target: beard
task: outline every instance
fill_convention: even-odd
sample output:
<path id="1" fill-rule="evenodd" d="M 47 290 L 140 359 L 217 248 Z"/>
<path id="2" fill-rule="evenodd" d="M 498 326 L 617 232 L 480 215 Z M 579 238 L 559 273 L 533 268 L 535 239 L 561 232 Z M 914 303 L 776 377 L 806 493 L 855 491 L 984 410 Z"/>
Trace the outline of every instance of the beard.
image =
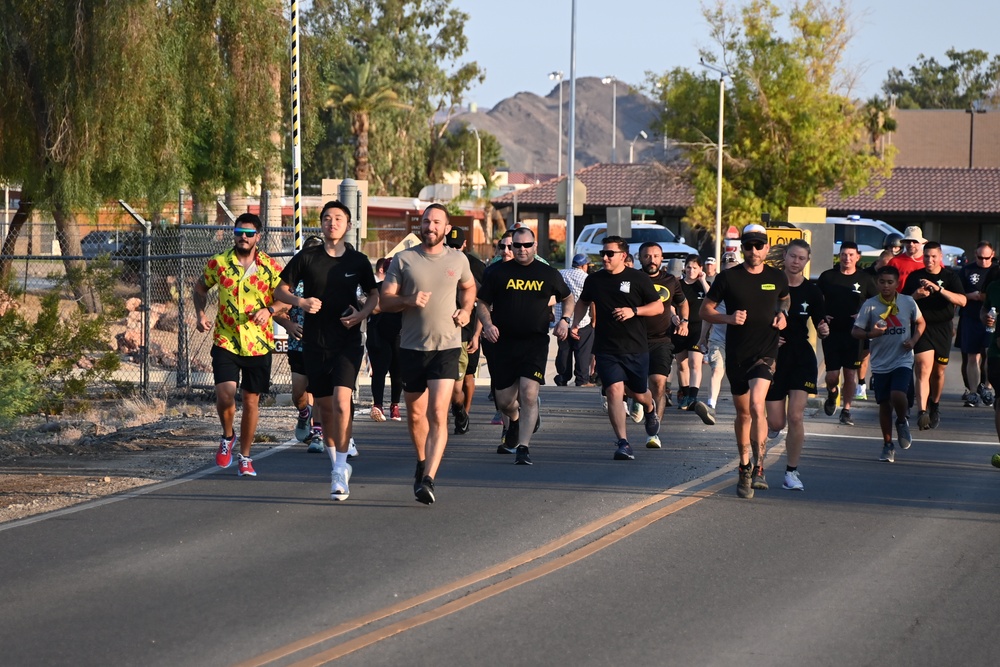
<path id="1" fill-rule="evenodd" d="M 250 256 L 253 250 L 253 246 L 245 247 L 247 246 L 241 246 L 238 242 L 235 246 L 235 250 L 236 254 L 242 257 Z"/>
<path id="2" fill-rule="evenodd" d="M 662 265 L 656 264 L 649 264 L 642 267 L 644 272 L 650 275 L 655 275 L 659 273 Z"/>

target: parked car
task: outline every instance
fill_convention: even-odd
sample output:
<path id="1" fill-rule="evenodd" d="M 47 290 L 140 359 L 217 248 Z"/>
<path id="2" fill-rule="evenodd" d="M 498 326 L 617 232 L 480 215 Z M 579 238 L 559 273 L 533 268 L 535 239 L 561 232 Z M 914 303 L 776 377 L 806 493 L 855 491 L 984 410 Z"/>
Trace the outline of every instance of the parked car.
<path id="1" fill-rule="evenodd" d="M 658 243 L 663 251 L 664 260 L 678 259 L 683 260 L 687 255 L 698 254 L 696 249 L 683 243 L 683 239 L 679 239 L 667 228 L 655 223 L 639 221 L 632 221 L 631 226 L 631 236 L 627 239 L 630 251 L 635 258 L 638 267 L 638 254 L 639 248 L 643 243 L 651 241 Z M 574 252 L 586 254 L 594 259 L 596 264 L 600 266 L 599 253 L 603 248 L 603 240 L 607 233 L 607 223 L 596 223 L 585 226 L 578 237 L 574 247 Z"/>
<path id="2" fill-rule="evenodd" d="M 82 256 L 87 259 L 94 259 L 100 256 L 116 256 L 130 244 L 134 245 L 137 239 L 141 239 L 141 233 L 130 231 L 108 230 L 97 230 L 86 234 L 81 240 Z"/>
<path id="3" fill-rule="evenodd" d="M 902 232 L 883 221 L 879 220 L 862 218 L 856 215 L 851 215 L 844 218 L 836 217 L 828 217 L 826 222 L 835 224 L 835 233 L 834 254 L 839 255 L 841 242 L 847 238 L 848 230 L 853 228 L 854 236 L 854 241 L 858 244 L 859 250 L 864 257 L 863 263 L 868 264 L 874 262 L 883 248 L 886 237 L 890 234 L 898 234 L 902 237 Z M 942 244 L 942 252 L 944 265 L 953 268 L 961 267 L 966 261 L 965 252 L 962 248 Z"/>

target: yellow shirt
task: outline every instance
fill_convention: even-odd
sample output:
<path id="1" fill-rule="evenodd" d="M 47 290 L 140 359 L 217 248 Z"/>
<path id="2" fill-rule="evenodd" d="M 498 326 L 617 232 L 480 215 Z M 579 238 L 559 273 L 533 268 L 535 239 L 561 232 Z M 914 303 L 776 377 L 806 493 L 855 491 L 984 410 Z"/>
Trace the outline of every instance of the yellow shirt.
<path id="1" fill-rule="evenodd" d="M 258 310 L 269 307 L 273 302 L 273 291 L 280 283 L 281 266 L 263 251 L 255 250 L 255 264 L 248 270 L 244 270 L 235 253 L 235 247 L 225 252 L 214 256 L 208 262 L 203 275 L 204 284 L 209 289 L 215 285 L 219 286 L 219 307 L 214 328 L 214 345 L 218 346 L 240 356 L 260 356 L 270 353 L 274 346 L 274 337 L 270 319 L 264 328 L 256 324 L 249 318 Z"/>

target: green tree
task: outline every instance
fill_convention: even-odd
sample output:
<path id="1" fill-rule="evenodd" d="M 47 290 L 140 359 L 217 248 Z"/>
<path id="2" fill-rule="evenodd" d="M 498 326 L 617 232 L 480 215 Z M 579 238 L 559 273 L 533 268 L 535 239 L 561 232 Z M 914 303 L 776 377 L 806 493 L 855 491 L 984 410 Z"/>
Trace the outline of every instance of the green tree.
<path id="1" fill-rule="evenodd" d="M 479 142 L 469 123 L 463 121 L 459 123 L 453 123 L 450 130 L 444 135 L 444 141 L 440 142 L 439 159 L 435 172 L 429 174 L 432 182 L 441 182 L 444 170 L 458 171 L 462 176 L 463 188 L 463 196 L 470 197 L 475 191 L 472 175 L 476 173 L 477 161 L 477 152 L 479 161 L 479 173 L 487 187 L 479 194 L 488 199 L 490 190 L 494 187 L 495 176 L 498 169 L 507 165 L 502 157 L 502 147 L 495 135 L 486 131 L 477 129 L 479 136 Z"/>
<path id="2" fill-rule="evenodd" d="M 898 69 L 890 69 L 882 88 L 886 96 L 895 95 L 897 106 L 904 109 L 966 109 L 984 103 L 996 105 L 1000 102 L 1000 55 L 990 57 L 987 52 L 976 49 L 965 51 L 950 49 L 946 53 L 948 62 L 940 63 L 933 57 L 929 58 L 921 54 L 916 65 L 909 66 L 908 75 Z"/>
<path id="3" fill-rule="evenodd" d="M 759 221 L 762 212 L 783 220 L 789 205 L 808 206 L 820 204 L 824 193 L 835 188 L 848 195 L 888 175 L 892 159 L 879 160 L 868 147 L 865 110 L 839 91 L 840 61 L 850 39 L 850 18 L 844 4 L 807 0 L 791 5 L 785 24 L 778 25 L 783 13 L 772 0 L 752 0 L 734 12 L 721 3 L 702 9 L 720 53 L 702 52 L 704 60 L 731 72 L 726 92 L 723 191 L 723 223 L 740 226 Z M 665 108 L 662 128 L 686 150 L 696 202 L 688 211 L 687 221 L 696 226 L 714 228 L 716 205 L 716 171 L 719 82 L 716 74 L 676 69 L 653 79 Z"/>

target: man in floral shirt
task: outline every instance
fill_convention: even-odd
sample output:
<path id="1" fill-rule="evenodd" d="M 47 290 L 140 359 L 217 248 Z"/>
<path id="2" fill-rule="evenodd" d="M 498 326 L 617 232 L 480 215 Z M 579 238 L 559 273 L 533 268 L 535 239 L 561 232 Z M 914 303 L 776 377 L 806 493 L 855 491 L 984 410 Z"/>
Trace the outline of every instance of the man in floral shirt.
<path id="1" fill-rule="evenodd" d="M 259 395 L 269 390 L 274 339 L 271 318 L 276 309 L 287 310 L 284 304 L 273 305 L 273 290 L 280 282 L 281 268 L 273 258 L 256 248 L 262 227 L 260 217 L 246 212 L 235 220 L 233 248 L 210 259 L 201 278 L 195 286 L 194 299 L 199 331 L 207 332 L 213 327 L 205 311 L 208 291 L 217 284 L 219 301 L 211 353 L 217 401 L 217 409 L 223 430 L 216 456 L 216 464 L 223 468 L 231 466 L 236 439 L 234 428 L 236 406 L 236 393 L 242 374 L 242 397 L 243 407 L 238 458 L 238 476 L 257 476 L 249 457 L 258 419 Z"/>

